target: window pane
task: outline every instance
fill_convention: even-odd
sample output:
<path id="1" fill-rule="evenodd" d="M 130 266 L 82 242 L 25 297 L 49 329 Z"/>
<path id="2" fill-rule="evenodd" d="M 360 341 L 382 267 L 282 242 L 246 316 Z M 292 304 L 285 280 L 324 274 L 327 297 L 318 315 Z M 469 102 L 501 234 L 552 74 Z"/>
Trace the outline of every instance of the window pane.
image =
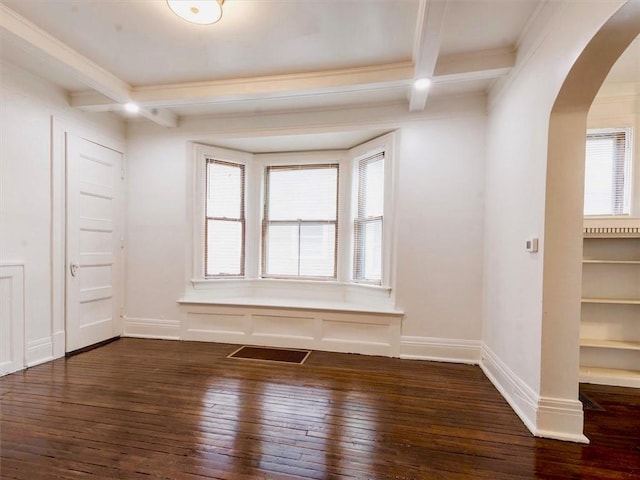
<path id="1" fill-rule="evenodd" d="M 335 278 L 338 166 L 334 165 L 305 165 L 286 167 L 268 167 L 266 179 L 265 215 L 264 254 L 264 276 L 323 277 Z"/>
<path id="2" fill-rule="evenodd" d="M 295 169 L 283 169 L 273 168 L 269 170 L 268 179 L 268 220 L 336 220 L 337 212 L 337 181 L 338 171 L 337 166 L 323 168 L 302 166 Z"/>
<path id="3" fill-rule="evenodd" d="M 357 167 L 357 204 L 355 224 L 354 255 L 354 279 L 380 283 L 382 279 L 382 230 L 384 210 L 384 187 L 385 183 L 384 172 L 385 159 L 383 152 L 358 160 Z"/>
<path id="4" fill-rule="evenodd" d="M 298 224 L 274 225 L 267 225 L 265 236 L 266 243 L 265 248 L 265 274 L 269 275 L 298 276 L 298 239 L 299 229 Z"/>
<path id="5" fill-rule="evenodd" d="M 382 219 L 363 222 L 356 226 L 356 279 L 375 281 L 381 281 L 382 275 Z"/>
<path id="6" fill-rule="evenodd" d="M 336 226 L 333 224 L 302 224 L 300 230 L 300 270 L 299 274 L 303 276 L 324 277 L 333 277 L 335 270 L 335 230 Z"/>
<path id="7" fill-rule="evenodd" d="M 241 275 L 243 272 L 242 266 L 243 224 L 237 221 L 215 220 L 207 220 L 207 242 L 206 265 L 206 275 Z"/>
<path id="8" fill-rule="evenodd" d="M 363 161 L 361 165 L 360 179 L 361 185 L 360 196 L 359 200 L 361 211 L 360 217 L 375 217 L 383 215 L 384 201 L 384 157 L 380 156 L 375 161 Z"/>
<path id="9" fill-rule="evenodd" d="M 207 205 L 206 207 L 207 217 L 240 218 L 241 216 L 243 180 L 243 170 L 242 165 L 234 165 L 208 161 L 207 166 Z"/>
<path id="10" fill-rule="evenodd" d="M 629 187 L 630 167 L 626 154 L 626 131 L 613 131 L 611 132 L 595 133 L 587 135 L 585 167 L 585 182 L 584 215 L 597 215 L 628 214 L 630 205 Z"/>

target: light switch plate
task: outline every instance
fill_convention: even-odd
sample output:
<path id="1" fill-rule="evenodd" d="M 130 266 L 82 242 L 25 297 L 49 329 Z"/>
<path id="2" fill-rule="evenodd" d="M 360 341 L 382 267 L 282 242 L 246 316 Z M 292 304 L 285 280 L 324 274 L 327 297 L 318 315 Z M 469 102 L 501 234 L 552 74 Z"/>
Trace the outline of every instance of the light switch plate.
<path id="1" fill-rule="evenodd" d="M 526 239 L 526 244 L 525 246 L 526 250 L 532 253 L 534 253 L 538 252 L 538 238 L 531 238 L 527 240 Z"/>

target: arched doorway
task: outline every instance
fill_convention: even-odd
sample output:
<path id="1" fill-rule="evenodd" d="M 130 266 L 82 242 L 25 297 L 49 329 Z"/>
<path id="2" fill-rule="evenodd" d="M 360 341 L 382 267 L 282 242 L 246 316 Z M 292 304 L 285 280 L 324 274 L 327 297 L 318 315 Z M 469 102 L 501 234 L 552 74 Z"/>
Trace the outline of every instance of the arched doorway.
<path id="1" fill-rule="evenodd" d="M 584 442 L 582 405 L 578 398 L 584 161 L 587 112 L 609 69 L 640 30 L 640 0 L 619 1 L 548 2 L 552 11 L 531 29 L 538 34 L 530 43 L 521 46 L 521 61 L 511 76 L 490 93 L 487 133 L 487 153 L 485 177 L 483 342 L 481 366 L 528 428 L 537 436 Z M 526 251 L 525 241 L 540 237 L 540 252 Z"/>
<path id="2" fill-rule="evenodd" d="M 576 340 L 579 335 L 582 264 L 585 135 L 587 128 L 587 114 L 597 93 L 614 63 L 640 33 L 640 1 L 630 0 L 614 13 L 589 42 L 576 60 L 563 83 L 552 109 L 549 124 L 545 201 L 545 250 L 543 272 L 543 303 L 540 392 L 542 396 L 569 389 L 577 396 L 577 370 L 579 362 L 579 347 Z M 569 365 L 565 372 L 557 365 Z M 566 382 L 565 387 L 558 387 L 561 382 Z"/>

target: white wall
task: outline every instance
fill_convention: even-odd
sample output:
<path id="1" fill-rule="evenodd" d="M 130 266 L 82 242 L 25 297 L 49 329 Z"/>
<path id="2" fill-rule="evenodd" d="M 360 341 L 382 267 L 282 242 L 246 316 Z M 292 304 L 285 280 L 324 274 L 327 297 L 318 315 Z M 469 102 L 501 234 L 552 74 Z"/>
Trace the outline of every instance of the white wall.
<path id="1" fill-rule="evenodd" d="M 482 181 L 484 173 L 485 115 L 471 115 L 410 124 L 402 127 L 401 132 L 397 238 L 397 303 L 406 310 L 402 335 L 409 336 L 478 340 L 481 332 L 482 260 L 483 245 L 482 238 L 484 195 Z"/>
<path id="2" fill-rule="evenodd" d="M 376 125 L 399 130 L 400 145 L 397 208 L 397 250 L 396 293 L 397 305 L 406 312 L 401 333 L 408 342 L 402 353 L 414 357 L 444 356 L 455 359 L 455 348 L 444 351 L 433 345 L 434 338 L 463 347 L 462 361 L 478 361 L 481 325 L 482 271 L 483 174 L 485 126 L 485 104 L 482 96 L 435 102 L 435 109 L 417 117 L 408 115 L 405 106 L 402 114 L 368 110 L 359 116 L 353 109 L 347 112 L 353 123 L 339 126 L 346 112 L 310 114 L 247 118 L 244 130 L 238 118 L 229 119 L 234 129 L 228 136 L 250 136 L 263 134 L 263 125 L 279 125 L 273 134 L 280 135 L 294 127 L 299 133 L 370 127 L 372 117 Z M 188 216 L 188 166 L 191 156 L 187 143 L 193 141 L 215 144 L 225 126 L 224 118 L 212 120 L 191 121 L 180 129 L 168 131 L 140 123 L 132 124 L 129 131 L 128 234 L 128 320 L 141 324 L 152 323 L 158 327 L 158 335 L 162 336 L 162 325 L 177 325 L 182 317 L 177 302 L 189 281 L 191 224 Z"/>
<path id="3" fill-rule="evenodd" d="M 58 335 L 54 342 L 54 333 L 63 332 L 63 319 L 58 316 L 54 322 L 52 286 L 52 276 L 60 277 L 61 272 L 52 270 L 52 229 L 58 228 L 52 222 L 52 193 L 60 190 L 59 179 L 51 172 L 61 172 L 60 165 L 52 165 L 52 153 L 57 162 L 61 161 L 61 152 L 52 152 L 52 117 L 70 128 L 123 139 L 123 124 L 109 115 L 88 115 L 69 108 L 66 93 L 61 89 L 10 64 L 1 63 L 2 77 L 0 123 L 1 152 L 0 157 L 0 263 L 13 263 L 24 264 L 24 303 L 26 363 L 30 365 L 48 360 L 64 352 L 64 336 Z"/>
<path id="4" fill-rule="evenodd" d="M 160 134 L 154 135 L 136 135 L 134 126 L 128 140 L 128 170 L 127 193 L 128 203 L 127 226 L 127 317 L 166 320 L 178 320 L 180 315 L 176 301 L 181 297 L 189 279 L 191 224 L 187 215 L 187 183 L 192 179 L 187 177 L 188 167 L 187 162 L 191 154 L 186 138 Z"/>
<path id="5" fill-rule="evenodd" d="M 579 309 L 579 275 L 574 284 L 562 283 L 552 296 L 542 285 L 553 276 L 564 278 L 561 270 L 552 272 L 553 266 L 545 261 L 546 233 L 564 221 L 581 222 L 571 209 L 563 219 L 564 203 L 556 190 L 549 196 L 547 161 L 549 124 L 552 108 L 563 82 L 576 59 L 599 28 L 623 2 L 584 1 L 549 4 L 540 19 L 545 25 L 532 25 L 531 38 L 539 39 L 528 44 L 526 37 L 519 51 L 517 65 L 510 77 L 496 87 L 491 93 L 487 143 L 484 281 L 483 368 L 533 432 L 540 435 L 582 440 L 582 407 L 577 401 L 578 345 L 578 319 L 563 317 L 564 305 L 554 304 L 554 300 L 566 294 Z M 540 252 L 532 255 L 524 249 L 528 237 L 540 237 Z M 548 427 L 544 415 L 557 420 L 555 427 Z M 559 243 L 554 243 L 553 253 L 560 256 Z M 560 177 L 552 176 L 556 184 Z"/>

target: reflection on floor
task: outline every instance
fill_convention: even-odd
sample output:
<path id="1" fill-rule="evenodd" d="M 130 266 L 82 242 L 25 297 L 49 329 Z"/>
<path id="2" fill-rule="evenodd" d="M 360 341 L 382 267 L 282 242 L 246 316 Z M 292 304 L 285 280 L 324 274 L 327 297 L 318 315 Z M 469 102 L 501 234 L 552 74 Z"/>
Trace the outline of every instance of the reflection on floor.
<path id="1" fill-rule="evenodd" d="M 226 358 L 239 346 L 219 344 L 133 339 L 123 339 L 97 349 L 1 378 L 0 383 L 1 477 L 30 480 L 59 478 L 122 479 L 393 479 L 589 479 L 640 478 L 640 391 L 632 389 L 583 385 L 582 392 L 603 407 L 605 411 L 585 411 L 585 432 L 591 441 L 590 446 L 533 438 L 477 366 L 472 366 L 317 352 L 311 354 L 304 365 L 275 364 L 271 362 L 242 361 Z"/>

